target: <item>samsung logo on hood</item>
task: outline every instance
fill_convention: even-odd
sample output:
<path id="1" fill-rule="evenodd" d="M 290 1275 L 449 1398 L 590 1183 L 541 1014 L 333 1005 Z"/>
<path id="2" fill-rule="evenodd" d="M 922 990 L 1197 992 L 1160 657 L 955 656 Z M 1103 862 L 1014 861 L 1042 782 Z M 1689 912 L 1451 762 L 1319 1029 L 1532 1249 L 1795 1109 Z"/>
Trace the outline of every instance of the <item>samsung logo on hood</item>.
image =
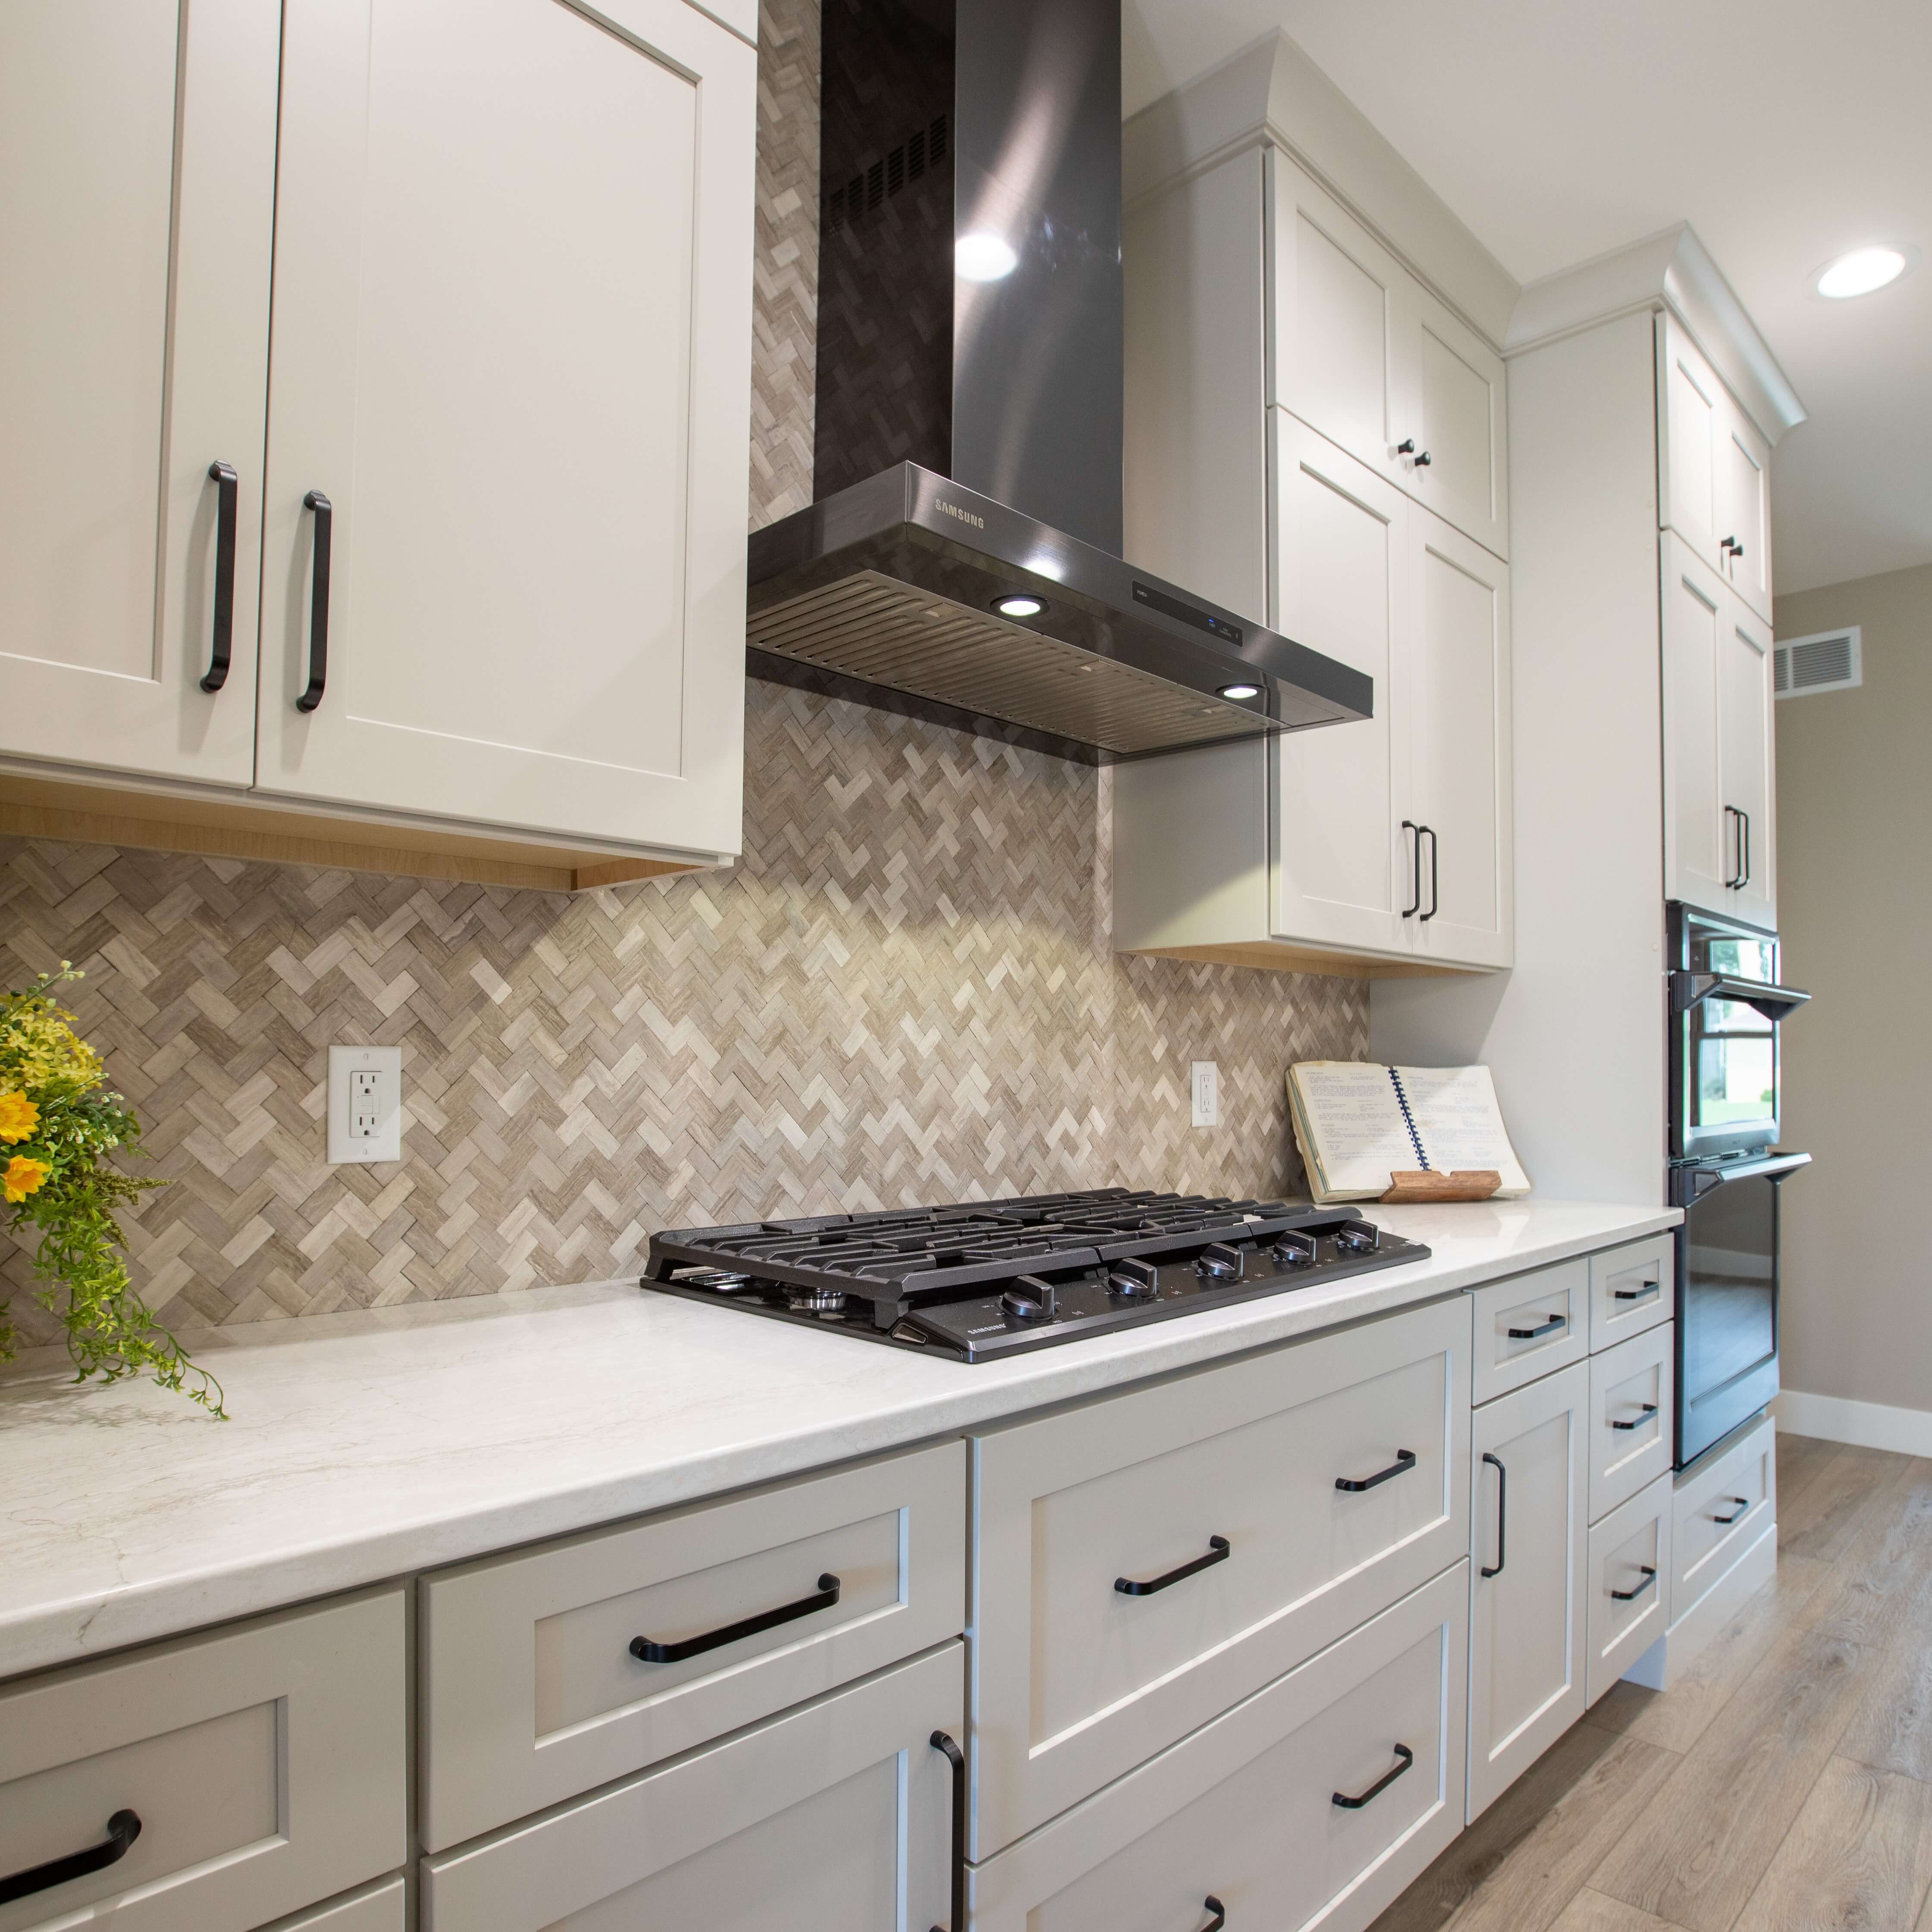
<path id="1" fill-rule="evenodd" d="M 934 506 L 937 509 L 974 528 L 984 530 L 986 525 L 983 516 L 966 510 L 943 498 L 934 499 Z"/>

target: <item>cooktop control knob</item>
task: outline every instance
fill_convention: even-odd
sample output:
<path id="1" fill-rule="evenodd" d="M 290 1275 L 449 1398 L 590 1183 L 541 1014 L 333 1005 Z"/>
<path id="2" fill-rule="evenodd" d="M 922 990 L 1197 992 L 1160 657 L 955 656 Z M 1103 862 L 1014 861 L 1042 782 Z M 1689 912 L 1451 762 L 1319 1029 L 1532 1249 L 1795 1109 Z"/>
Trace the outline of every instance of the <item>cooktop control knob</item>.
<path id="1" fill-rule="evenodd" d="M 1108 1293 L 1117 1299 L 1132 1301 L 1155 1299 L 1159 1292 L 1158 1269 L 1149 1263 L 1129 1256 L 1117 1262 L 1108 1277 Z"/>
<path id="2" fill-rule="evenodd" d="M 1270 1250 L 1273 1258 L 1280 1265 L 1292 1269 L 1313 1265 L 1318 1258 L 1315 1240 L 1307 1234 L 1291 1231 L 1281 1234 Z"/>
<path id="3" fill-rule="evenodd" d="M 1000 1297 L 1002 1312 L 1010 1319 L 1022 1324 L 1052 1322 L 1057 1314 L 1054 1285 L 1036 1276 L 1020 1276 Z"/>
<path id="4" fill-rule="evenodd" d="M 1376 1251 L 1379 1240 L 1379 1232 L 1373 1225 L 1364 1222 L 1351 1220 L 1335 1232 L 1334 1238 L 1337 1250 L 1354 1254 L 1372 1254 Z"/>
<path id="5" fill-rule="evenodd" d="M 1242 1250 L 1226 1243 L 1215 1242 L 1206 1247 L 1196 1262 L 1196 1274 L 1204 1280 L 1237 1281 L 1242 1278 L 1244 1270 L 1245 1257 Z"/>

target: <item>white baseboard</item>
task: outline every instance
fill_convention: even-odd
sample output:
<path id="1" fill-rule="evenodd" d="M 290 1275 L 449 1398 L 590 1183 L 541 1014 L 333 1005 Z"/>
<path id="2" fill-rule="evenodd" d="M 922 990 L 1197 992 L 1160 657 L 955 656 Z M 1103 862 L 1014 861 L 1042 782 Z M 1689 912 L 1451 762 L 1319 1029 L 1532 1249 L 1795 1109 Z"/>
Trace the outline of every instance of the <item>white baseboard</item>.
<path id="1" fill-rule="evenodd" d="M 1932 1412 L 1786 1389 L 1769 1405 L 1781 1430 L 1840 1443 L 1932 1458 Z"/>

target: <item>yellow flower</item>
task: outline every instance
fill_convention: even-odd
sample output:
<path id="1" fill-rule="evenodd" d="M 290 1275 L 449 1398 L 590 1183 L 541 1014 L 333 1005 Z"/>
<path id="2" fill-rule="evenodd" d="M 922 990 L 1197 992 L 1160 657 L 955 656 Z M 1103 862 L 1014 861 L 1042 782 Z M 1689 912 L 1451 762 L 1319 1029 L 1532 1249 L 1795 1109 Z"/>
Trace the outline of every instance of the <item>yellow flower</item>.
<path id="1" fill-rule="evenodd" d="M 40 1117 L 39 1108 L 22 1094 L 0 1090 L 0 1142 L 15 1143 L 30 1138 L 38 1126 Z"/>
<path id="2" fill-rule="evenodd" d="M 13 1156 L 0 1179 L 6 1202 L 16 1203 L 22 1202 L 42 1186 L 51 1170 L 49 1163 L 25 1156 Z"/>

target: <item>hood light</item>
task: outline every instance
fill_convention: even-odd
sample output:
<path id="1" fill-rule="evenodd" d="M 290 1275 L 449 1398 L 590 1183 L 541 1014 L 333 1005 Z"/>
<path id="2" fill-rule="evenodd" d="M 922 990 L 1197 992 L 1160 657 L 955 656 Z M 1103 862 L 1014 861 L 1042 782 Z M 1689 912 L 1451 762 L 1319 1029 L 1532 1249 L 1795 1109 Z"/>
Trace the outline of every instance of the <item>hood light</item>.
<path id="1" fill-rule="evenodd" d="M 1874 292 L 1896 280 L 1910 265 L 1910 257 L 1900 249 L 1887 247 L 1868 247 L 1852 250 L 1834 260 L 1817 274 L 1815 285 L 1819 295 L 1831 299 L 1846 299 Z"/>
<path id="2" fill-rule="evenodd" d="M 1014 593 L 1004 596 L 995 600 L 993 607 L 998 614 L 1010 618 L 1022 619 L 1034 617 L 1041 614 L 1046 608 L 1043 600 L 1030 594 Z"/>
<path id="3" fill-rule="evenodd" d="M 982 283 L 1003 280 L 1017 268 L 1018 258 L 1014 249 L 1003 237 L 982 230 L 959 236 L 955 244 L 956 273 L 965 280 Z"/>
<path id="4" fill-rule="evenodd" d="M 1225 699 L 1236 701 L 1250 700 L 1260 695 L 1260 687 L 1251 682 L 1236 682 L 1219 687 L 1217 694 Z"/>

